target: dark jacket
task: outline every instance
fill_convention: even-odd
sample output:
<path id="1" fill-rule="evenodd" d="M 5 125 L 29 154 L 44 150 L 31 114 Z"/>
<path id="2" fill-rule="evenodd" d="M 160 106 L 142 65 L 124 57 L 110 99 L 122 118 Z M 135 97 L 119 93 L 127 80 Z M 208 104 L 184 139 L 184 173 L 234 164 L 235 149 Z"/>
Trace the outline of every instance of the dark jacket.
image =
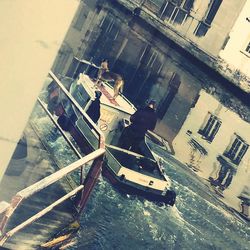
<path id="1" fill-rule="evenodd" d="M 133 123 L 130 126 L 133 131 L 139 135 L 137 136 L 144 136 L 147 130 L 154 130 L 157 120 L 157 116 L 155 110 L 147 106 L 147 107 L 144 108 L 136 111 L 130 118 L 131 123 Z"/>
<path id="2" fill-rule="evenodd" d="M 90 105 L 87 111 L 86 112 L 93 121 L 95 123 L 97 123 L 100 117 L 100 102 L 99 98 L 96 98 Z"/>

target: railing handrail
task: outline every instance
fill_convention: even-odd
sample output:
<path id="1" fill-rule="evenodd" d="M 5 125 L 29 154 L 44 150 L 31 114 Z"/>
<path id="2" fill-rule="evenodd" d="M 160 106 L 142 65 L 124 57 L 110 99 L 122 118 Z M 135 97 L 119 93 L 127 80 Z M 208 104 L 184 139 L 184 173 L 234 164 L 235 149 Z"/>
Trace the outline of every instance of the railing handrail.
<path id="1" fill-rule="evenodd" d="M 68 174 L 81 167 L 91 161 L 98 159 L 105 154 L 105 138 L 102 132 L 97 126 L 87 115 L 78 103 L 62 84 L 52 71 L 50 71 L 49 74 L 52 78 L 62 90 L 65 94 L 75 106 L 78 110 L 92 126 L 93 130 L 98 134 L 99 138 L 99 148 L 69 165 L 61 169 L 37 182 L 26 188 L 18 192 L 12 199 L 10 204 L 6 210 L 5 215 L 0 222 L 0 246 L 12 235 L 34 221 L 34 219 L 39 218 L 51 210 L 52 208 L 61 203 L 72 195 L 84 188 L 83 184 L 77 187 L 77 188 L 66 195 L 62 197 L 44 209 L 28 219 L 14 228 L 8 232 L 4 234 L 3 231 L 9 219 L 14 212 L 23 200 L 33 195 L 39 191 L 60 180 Z M 87 185 L 86 196 L 83 203 L 87 200 L 90 193 L 95 184 L 95 179 L 90 184 L 86 183 Z M 95 167 L 94 179 L 98 178 L 102 161 L 100 161 L 96 169 Z M 40 105 L 44 108 L 43 104 L 38 97 Z M 49 115 L 50 119 L 54 122 L 53 116 Z M 54 124 L 58 127 L 57 123 Z M 80 156 L 79 153 L 76 155 Z M 81 211 L 83 208 L 81 206 Z"/>
<path id="2" fill-rule="evenodd" d="M 101 148 L 105 148 L 105 142 L 104 136 L 102 132 L 96 125 L 92 120 L 93 119 L 89 118 L 85 111 L 83 109 L 70 93 L 67 90 L 61 82 L 52 71 L 49 71 L 49 74 L 52 78 L 62 90 L 65 94 L 70 100 L 78 110 L 81 114 L 82 115 L 87 119 L 88 123 L 90 123 L 95 131 L 99 136 L 99 147 Z"/>
<path id="3" fill-rule="evenodd" d="M 105 153 L 105 149 L 100 148 L 91 153 L 66 167 L 61 169 L 54 173 L 48 176 L 28 187 L 20 191 L 13 197 L 4 217 L 0 224 L 0 233 L 4 233 L 3 232 L 8 220 L 22 201 L 27 198 L 41 190 L 45 188 L 54 183 L 73 171 L 79 168 L 83 165 L 101 156 Z M 0 234 L 0 238 L 1 238 L 1 234 Z"/>
<path id="4" fill-rule="evenodd" d="M 20 191 L 15 195 L 23 198 L 27 198 L 40 190 L 45 188 L 54 183 L 73 171 L 91 161 L 97 158 L 105 153 L 105 149 L 98 149 L 93 152 L 89 154 L 69 165 L 48 176 L 28 187 Z"/>
<path id="5" fill-rule="evenodd" d="M 32 216 L 28 219 L 17 226 L 9 231 L 1 238 L 0 239 L 0 246 L 2 246 L 6 241 L 9 238 L 19 231 L 33 222 L 37 220 L 49 212 L 55 207 L 71 197 L 72 196 L 84 188 L 84 187 L 85 186 L 81 185 L 79 186 L 73 190 L 56 201 L 44 209 Z"/>

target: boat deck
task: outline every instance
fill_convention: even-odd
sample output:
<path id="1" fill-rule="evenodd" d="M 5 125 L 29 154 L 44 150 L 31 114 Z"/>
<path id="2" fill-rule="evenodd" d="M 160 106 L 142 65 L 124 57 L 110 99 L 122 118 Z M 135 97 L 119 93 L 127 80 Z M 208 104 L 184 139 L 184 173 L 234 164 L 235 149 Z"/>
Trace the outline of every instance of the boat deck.
<path id="1" fill-rule="evenodd" d="M 116 158 L 120 165 L 127 168 L 147 176 L 155 178 L 162 180 L 165 180 L 164 176 L 161 174 L 157 166 L 157 163 L 150 159 L 141 157 L 135 153 L 130 153 L 125 150 L 120 149 L 116 150 L 115 147 L 109 146 L 108 147 L 108 151 Z"/>
<path id="2" fill-rule="evenodd" d="M 100 98 L 102 104 L 113 106 L 119 109 L 120 108 L 124 111 L 132 115 L 135 111 L 134 105 L 128 101 L 124 96 L 118 95 L 116 99 L 113 99 L 113 90 L 112 86 L 107 83 L 103 82 L 102 84 L 96 85 L 95 84 L 93 80 L 88 76 L 84 74 L 80 74 L 80 76 L 78 82 L 79 83 L 83 84 L 84 87 L 92 96 L 94 99 L 94 93 L 97 89 L 98 90 L 102 92 L 101 100 Z"/>

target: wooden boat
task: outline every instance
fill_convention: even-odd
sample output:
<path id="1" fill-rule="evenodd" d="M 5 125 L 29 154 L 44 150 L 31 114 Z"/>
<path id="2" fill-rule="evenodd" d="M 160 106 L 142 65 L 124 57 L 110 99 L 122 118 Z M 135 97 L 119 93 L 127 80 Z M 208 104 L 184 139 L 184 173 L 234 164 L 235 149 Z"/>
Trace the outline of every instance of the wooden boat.
<path id="1" fill-rule="evenodd" d="M 153 201 L 162 202 L 173 206 L 175 202 L 176 194 L 171 188 L 171 182 L 165 173 L 163 168 L 159 164 L 156 160 L 133 152 L 110 145 L 106 145 L 106 157 L 107 161 L 103 166 L 103 174 L 111 183 L 122 191 L 126 193 L 133 194 L 137 194 L 144 197 L 149 200 Z"/>
<path id="2" fill-rule="evenodd" d="M 119 95 L 116 99 L 112 99 L 113 89 L 110 84 L 103 82 L 101 86 L 95 86 L 94 82 L 86 75 L 80 74 L 79 78 L 70 84 L 69 91 L 78 104 L 86 111 L 94 98 L 96 90 L 101 91 L 102 95 L 100 99 L 101 103 L 101 115 L 98 124 L 99 129 L 104 133 L 106 144 L 106 161 L 103 167 L 103 176 L 107 178 L 112 184 L 121 190 L 130 193 L 137 194 L 144 197 L 149 200 L 163 202 L 172 206 L 174 205 L 176 196 L 175 192 L 171 188 L 171 182 L 158 161 L 154 157 L 149 146 L 147 144 L 146 139 L 140 146 L 140 154 L 122 149 L 116 146 L 123 128 L 129 125 L 129 118 L 136 110 L 133 104 L 127 99 L 123 95 Z M 85 150 L 84 145 L 86 141 L 86 133 L 89 133 L 88 122 L 84 121 L 75 108 L 67 103 L 61 98 L 57 107 L 58 120 L 61 124 L 63 129 L 69 131 L 79 146 Z M 60 104 L 62 107 L 63 112 L 58 112 Z M 93 143 L 89 143 L 94 146 L 95 136 L 93 133 Z M 153 138 L 151 132 L 147 139 Z M 157 141 L 157 136 L 154 136 L 154 142 Z M 163 143 L 158 138 L 159 144 Z M 91 138 L 88 134 L 87 139 Z"/>

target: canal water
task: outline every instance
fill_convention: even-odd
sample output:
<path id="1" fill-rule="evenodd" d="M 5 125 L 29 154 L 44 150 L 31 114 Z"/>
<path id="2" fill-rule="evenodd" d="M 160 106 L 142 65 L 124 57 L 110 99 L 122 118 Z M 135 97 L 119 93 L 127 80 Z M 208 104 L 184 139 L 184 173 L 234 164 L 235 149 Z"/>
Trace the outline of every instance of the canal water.
<path id="1" fill-rule="evenodd" d="M 160 206 L 146 200 L 141 199 L 135 196 L 122 194 L 117 191 L 105 180 L 101 179 L 95 189 L 85 211 L 82 215 L 81 220 L 81 227 L 75 239 L 76 244 L 69 249 L 161 249 L 241 249 L 249 249 L 249 238 L 250 232 L 249 225 L 235 217 L 210 191 L 208 187 L 198 180 L 193 173 L 186 169 L 173 158 L 166 153 L 161 154 L 164 161 L 164 168 L 171 179 L 173 187 L 177 193 L 176 205 L 174 207 Z"/>
<path id="2" fill-rule="evenodd" d="M 179 249 L 227 249 L 238 250 L 249 249 L 249 239 L 250 231 L 249 224 L 238 217 L 229 209 L 211 189 L 210 185 L 196 175 L 196 173 L 176 159 L 173 155 L 152 142 L 151 146 L 156 156 L 161 158 L 166 172 L 172 182 L 172 188 L 176 191 L 177 195 L 176 204 L 172 207 L 164 205 L 160 206 L 154 203 L 137 196 L 124 194 L 115 189 L 107 180 L 102 177 L 99 180 L 80 219 L 81 227 L 73 239 L 67 249 L 109 250 L 112 249 Z M 64 166 L 76 160 L 74 154 L 59 134 L 55 135 L 49 118 L 43 117 L 41 109 L 37 109 L 35 123 L 39 125 L 39 134 L 44 137 L 53 153 L 58 165 Z"/>

